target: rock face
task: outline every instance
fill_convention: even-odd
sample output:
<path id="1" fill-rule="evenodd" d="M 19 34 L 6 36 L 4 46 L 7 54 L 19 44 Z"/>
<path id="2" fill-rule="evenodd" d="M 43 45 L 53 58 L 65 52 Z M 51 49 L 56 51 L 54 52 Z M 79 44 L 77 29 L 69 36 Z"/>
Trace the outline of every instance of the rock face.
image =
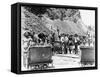
<path id="1" fill-rule="evenodd" d="M 49 22 L 49 26 L 51 23 L 53 29 L 55 30 L 53 31 L 58 31 L 56 30 L 58 26 L 60 33 L 60 34 L 63 33 L 71 34 L 75 34 L 76 33 L 81 35 L 85 34 L 86 30 L 85 32 L 86 29 L 83 29 L 82 25 L 77 23 L 75 23 L 69 20 L 62 21 L 60 20 L 56 20 L 52 21 L 50 24 Z M 51 27 L 49 27 L 49 28 L 50 28 Z"/>
<path id="2" fill-rule="evenodd" d="M 22 25 L 21 23 L 22 28 L 24 31 L 27 30 L 31 30 L 35 32 L 36 33 L 45 32 L 49 34 L 50 32 L 50 30 L 45 26 L 45 22 L 43 21 L 37 16 L 31 13 L 24 8 L 22 6 L 21 10 L 21 14 L 22 12 L 21 17 L 22 23 L 21 21 Z"/>
<path id="3" fill-rule="evenodd" d="M 84 35 L 87 31 L 87 26 L 83 24 L 82 20 L 81 22 L 81 17 L 79 17 L 80 13 L 79 15 L 79 11 L 73 15 L 74 16 L 67 18 L 69 17 L 65 17 L 63 20 L 63 21 L 59 19 L 55 19 L 55 20 L 50 19 L 50 17 L 49 17 L 45 14 L 43 14 L 41 18 L 25 9 L 23 6 L 21 9 L 22 17 L 21 15 L 22 21 L 22 29 L 25 30 L 32 30 L 38 34 L 38 33 L 42 32 L 46 32 L 48 34 L 52 33 L 50 32 L 55 32 L 57 35 L 57 27 L 59 30 L 60 35 L 61 33 L 72 34 L 78 33 L 76 34 Z"/>

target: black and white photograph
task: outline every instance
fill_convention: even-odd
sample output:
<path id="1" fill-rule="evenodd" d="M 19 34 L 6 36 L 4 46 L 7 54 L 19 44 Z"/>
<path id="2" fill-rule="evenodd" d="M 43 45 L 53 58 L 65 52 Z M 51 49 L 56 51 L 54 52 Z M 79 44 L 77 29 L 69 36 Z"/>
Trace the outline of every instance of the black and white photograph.
<path id="1" fill-rule="evenodd" d="M 72 68 L 91 67 L 95 67 L 95 10 L 80 9 L 65 7 L 66 8 L 58 7 L 46 7 L 28 6 L 21 6 L 21 71 L 36 70 L 40 70 L 57 69 Z"/>

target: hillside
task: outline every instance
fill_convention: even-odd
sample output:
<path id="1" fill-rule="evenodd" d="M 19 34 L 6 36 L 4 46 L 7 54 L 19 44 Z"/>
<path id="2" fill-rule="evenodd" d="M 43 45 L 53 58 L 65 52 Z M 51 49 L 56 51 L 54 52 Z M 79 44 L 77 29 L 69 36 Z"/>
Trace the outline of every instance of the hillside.
<path id="1" fill-rule="evenodd" d="M 78 23 L 75 23 L 69 20 L 66 20 L 62 21 L 58 19 L 59 20 L 51 20 L 47 18 L 46 19 L 45 18 L 46 22 L 49 22 L 45 24 L 47 25 L 45 25 L 48 29 L 57 33 L 57 27 L 58 27 L 60 31 L 60 35 L 62 33 L 73 34 L 78 33 L 76 34 L 84 35 L 87 31 L 87 27 L 82 24 L 81 24 L 80 20 Z M 52 30 L 51 28 L 52 26 Z"/>
<path id="2" fill-rule="evenodd" d="M 57 35 L 57 28 L 59 28 L 60 34 L 63 33 L 69 34 L 73 34 L 78 33 L 76 34 L 84 35 L 87 31 L 87 29 L 86 24 L 85 26 L 81 20 L 81 17 L 79 17 L 79 11 L 72 16 L 70 17 L 65 17 L 61 19 L 53 19 L 53 20 L 45 14 L 43 14 L 41 18 L 37 15 L 35 15 L 35 14 L 30 12 L 23 7 L 21 9 L 22 13 L 22 17 L 21 15 L 22 21 L 22 29 L 24 29 L 24 31 L 27 30 L 32 30 L 36 33 L 39 34 L 37 33 L 43 32 L 47 32 L 45 33 L 50 34 L 51 31 L 55 32 Z M 71 13 L 73 14 L 72 11 Z"/>
<path id="3" fill-rule="evenodd" d="M 21 10 L 22 11 L 21 14 L 21 22 L 22 20 L 21 25 L 23 26 L 21 26 L 23 30 L 21 31 L 28 31 L 32 30 L 33 31 L 37 34 L 43 32 L 45 32 L 49 34 L 50 32 L 50 30 L 45 26 L 45 22 L 44 22 L 37 16 L 31 13 L 22 7 Z"/>

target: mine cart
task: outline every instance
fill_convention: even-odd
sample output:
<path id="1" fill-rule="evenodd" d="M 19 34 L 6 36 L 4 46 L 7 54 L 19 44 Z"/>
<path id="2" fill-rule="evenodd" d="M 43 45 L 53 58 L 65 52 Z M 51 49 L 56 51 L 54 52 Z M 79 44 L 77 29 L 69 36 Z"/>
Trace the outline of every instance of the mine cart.
<path id="1" fill-rule="evenodd" d="M 93 65 L 91 64 L 94 64 L 95 60 L 95 48 L 91 47 L 80 47 L 81 51 L 81 63 L 85 65 L 89 64 Z"/>
<path id="2" fill-rule="evenodd" d="M 50 46 L 44 46 L 46 47 L 42 46 L 44 47 L 40 46 L 42 47 L 30 47 L 29 49 L 28 62 L 28 68 L 31 67 L 36 70 L 40 70 L 47 69 L 49 66 L 49 64 L 52 64 L 52 50 Z"/>

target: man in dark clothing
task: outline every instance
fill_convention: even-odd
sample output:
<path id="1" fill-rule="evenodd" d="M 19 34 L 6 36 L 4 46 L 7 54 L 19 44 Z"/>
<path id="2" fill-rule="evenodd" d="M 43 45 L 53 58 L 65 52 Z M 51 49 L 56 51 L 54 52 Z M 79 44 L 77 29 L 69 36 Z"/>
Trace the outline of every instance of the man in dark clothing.
<path id="1" fill-rule="evenodd" d="M 70 35 L 69 38 L 68 43 L 70 55 L 72 53 L 74 46 L 74 40 L 73 35 Z"/>
<path id="2" fill-rule="evenodd" d="M 43 33 L 41 33 L 37 36 L 43 41 L 41 42 L 45 43 L 46 37 L 47 36 Z"/>
<path id="3" fill-rule="evenodd" d="M 75 54 L 78 54 L 78 47 L 81 43 L 80 39 L 78 35 L 75 35 L 74 38 L 75 38 L 74 43 L 75 41 L 75 48 L 74 51 L 75 49 Z"/>

